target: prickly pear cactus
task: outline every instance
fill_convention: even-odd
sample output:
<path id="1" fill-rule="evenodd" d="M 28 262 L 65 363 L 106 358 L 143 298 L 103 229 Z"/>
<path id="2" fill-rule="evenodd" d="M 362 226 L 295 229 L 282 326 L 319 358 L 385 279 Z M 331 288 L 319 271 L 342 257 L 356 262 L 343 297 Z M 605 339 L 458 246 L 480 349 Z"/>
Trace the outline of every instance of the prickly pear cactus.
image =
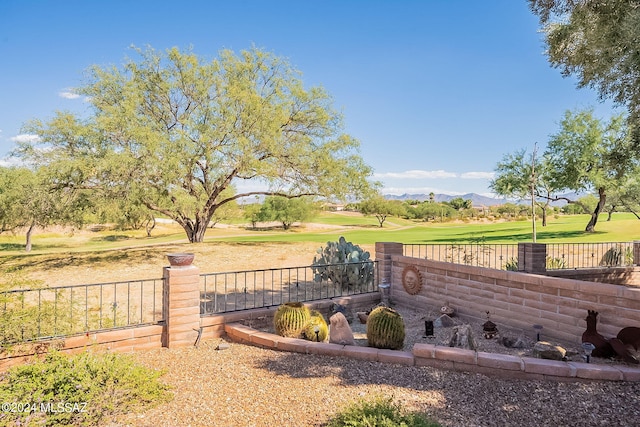
<path id="1" fill-rule="evenodd" d="M 402 349 L 404 345 L 405 333 L 405 327 L 404 322 L 400 314 L 396 311 L 388 307 L 380 306 L 371 311 L 367 320 L 367 338 L 369 346 L 382 349 Z"/>
<path id="2" fill-rule="evenodd" d="M 328 326 L 324 318 L 321 313 L 316 310 L 311 310 L 311 315 L 309 320 L 303 329 L 302 334 L 303 338 L 310 341 L 321 342 L 325 341 L 327 339 L 329 331 Z"/>
<path id="3" fill-rule="evenodd" d="M 326 247 L 318 249 L 317 254 L 314 258 L 312 266 L 314 274 L 314 279 L 318 282 L 325 280 L 329 280 L 343 290 L 352 289 L 362 290 L 372 287 L 374 279 L 374 263 L 370 258 L 370 254 L 358 246 L 346 241 L 345 237 L 340 237 L 338 242 L 328 242 Z"/>
<path id="4" fill-rule="evenodd" d="M 288 302 L 279 306 L 274 315 L 274 327 L 276 334 L 285 337 L 291 337 L 296 338 L 300 337 L 303 329 L 310 319 L 310 309 L 303 304 L 298 302 Z"/>

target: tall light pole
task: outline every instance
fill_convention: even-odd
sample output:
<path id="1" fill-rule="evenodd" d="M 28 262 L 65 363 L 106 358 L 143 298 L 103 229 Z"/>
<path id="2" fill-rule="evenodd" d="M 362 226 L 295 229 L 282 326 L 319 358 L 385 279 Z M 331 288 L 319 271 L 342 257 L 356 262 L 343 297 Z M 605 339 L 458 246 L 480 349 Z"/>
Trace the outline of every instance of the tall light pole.
<path id="1" fill-rule="evenodd" d="M 532 237 L 533 243 L 536 243 L 536 225 L 535 202 L 535 188 L 536 184 L 535 167 L 535 160 L 537 148 L 537 143 L 534 143 L 534 147 L 532 156 L 531 175 L 530 179 L 531 189 L 531 199 L 532 221 Z"/>

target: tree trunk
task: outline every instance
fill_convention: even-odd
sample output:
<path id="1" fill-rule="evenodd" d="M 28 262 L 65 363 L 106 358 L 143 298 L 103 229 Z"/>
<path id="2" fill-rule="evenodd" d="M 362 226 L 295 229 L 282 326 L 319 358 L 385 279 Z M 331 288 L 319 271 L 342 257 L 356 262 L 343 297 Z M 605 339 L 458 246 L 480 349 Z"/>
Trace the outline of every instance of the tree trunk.
<path id="1" fill-rule="evenodd" d="M 547 208 L 548 207 L 544 206 L 542 208 L 542 226 L 545 227 L 546 227 L 547 223 Z"/>
<path id="2" fill-rule="evenodd" d="M 151 215 L 151 218 L 148 219 L 145 227 L 147 236 L 149 239 L 151 236 L 151 231 L 155 228 L 156 224 L 155 216 Z"/>
<path id="3" fill-rule="evenodd" d="M 35 228 L 35 222 L 32 222 L 27 231 L 26 236 L 25 252 L 30 252 L 32 248 L 32 234 Z"/>
<path id="4" fill-rule="evenodd" d="M 598 190 L 599 196 L 599 200 L 594 211 L 591 215 L 591 218 L 585 229 L 586 232 L 595 232 L 595 226 L 597 222 L 599 214 L 603 209 L 606 201 L 606 196 L 604 188 L 599 188 Z"/>
<path id="5" fill-rule="evenodd" d="M 199 243 L 203 242 L 209 220 L 198 216 L 196 216 L 195 221 L 188 218 L 175 218 L 176 222 L 178 222 L 184 229 L 188 239 L 190 243 Z"/>

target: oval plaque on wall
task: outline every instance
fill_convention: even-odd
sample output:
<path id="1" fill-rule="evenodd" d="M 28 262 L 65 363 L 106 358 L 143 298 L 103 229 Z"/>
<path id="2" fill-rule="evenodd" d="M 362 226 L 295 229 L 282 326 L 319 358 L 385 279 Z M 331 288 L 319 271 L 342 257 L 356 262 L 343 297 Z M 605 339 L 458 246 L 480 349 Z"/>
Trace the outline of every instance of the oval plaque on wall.
<path id="1" fill-rule="evenodd" d="M 417 267 L 413 266 L 407 266 L 403 269 L 402 276 L 402 282 L 403 286 L 407 293 L 414 295 L 419 293 L 422 287 L 422 276 L 420 272 Z"/>

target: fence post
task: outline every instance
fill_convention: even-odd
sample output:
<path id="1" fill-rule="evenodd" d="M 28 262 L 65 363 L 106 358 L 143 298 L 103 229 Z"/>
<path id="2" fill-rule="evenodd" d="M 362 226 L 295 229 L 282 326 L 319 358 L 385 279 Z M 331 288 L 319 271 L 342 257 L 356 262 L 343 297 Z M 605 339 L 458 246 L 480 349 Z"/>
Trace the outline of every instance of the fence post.
<path id="1" fill-rule="evenodd" d="M 546 261 L 547 255 L 546 244 L 536 243 L 518 243 L 518 271 L 537 274 L 544 274 L 546 271 Z"/>
<path id="2" fill-rule="evenodd" d="M 385 242 L 375 242 L 375 259 L 378 263 L 378 275 L 381 283 L 386 280 L 387 283 L 391 284 L 391 278 L 392 266 L 391 257 L 394 255 L 403 255 L 403 243 Z"/>
<path id="3" fill-rule="evenodd" d="M 199 269 L 194 266 L 190 265 L 182 267 L 163 267 L 163 305 L 165 324 L 165 329 L 163 334 L 162 345 L 170 348 L 190 346 L 195 345 L 200 329 L 200 308 Z"/>
<path id="4" fill-rule="evenodd" d="M 633 264 L 636 265 L 640 265 L 640 241 L 633 241 Z"/>

